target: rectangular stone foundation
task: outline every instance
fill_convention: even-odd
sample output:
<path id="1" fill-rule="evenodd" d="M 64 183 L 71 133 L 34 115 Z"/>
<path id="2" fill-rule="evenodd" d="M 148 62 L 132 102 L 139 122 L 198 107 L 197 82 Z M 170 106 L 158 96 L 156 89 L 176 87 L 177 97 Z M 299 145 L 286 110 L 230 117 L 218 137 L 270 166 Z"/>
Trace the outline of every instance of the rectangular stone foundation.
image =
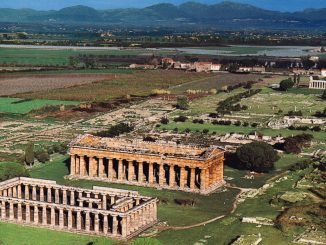
<path id="1" fill-rule="evenodd" d="M 53 181 L 25 178 L 15 178 L 10 180 L 0 183 L 0 220 L 4 222 L 23 224 L 27 226 L 40 227 L 68 232 L 100 236 L 106 236 L 111 238 L 124 240 L 134 237 L 157 222 L 157 199 L 148 197 L 140 196 L 138 192 L 116 189 L 100 187 L 95 187 L 91 190 L 58 185 Z"/>

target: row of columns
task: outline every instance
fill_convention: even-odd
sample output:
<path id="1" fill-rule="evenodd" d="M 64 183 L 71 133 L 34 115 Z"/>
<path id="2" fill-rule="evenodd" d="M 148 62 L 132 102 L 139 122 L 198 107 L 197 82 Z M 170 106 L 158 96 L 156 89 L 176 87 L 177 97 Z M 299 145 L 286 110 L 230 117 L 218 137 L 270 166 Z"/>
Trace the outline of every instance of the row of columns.
<path id="1" fill-rule="evenodd" d="M 84 211 L 76 210 L 72 208 L 55 207 L 54 205 L 49 206 L 45 204 L 43 205 L 39 205 L 34 203 L 18 202 L 11 200 L 1 200 L 0 217 L 3 220 L 22 222 L 29 224 L 48 226 L 53 228 L 64 229 L 68 229 L 68 231 L 84 231 L 98 234 L 102 234 L 112 236 L 120 236 L 124 238 L 152 224 L 157 220 L 157 210 L 156 201 L 151 202 L 138 209 L 123 216 L 116 214 L 107 214 L 98 212 Z"/>
<path id="2" fill-rule="evenodd" d="M 83 191 L 68 190 L 64 189 L 47 187 L 27 184 L 21 184 L 8 187 L 0 190 L 0 196 L 7 197 L 44 202 L 59 204 L 82 207 L 87 206 L 90 208 L 99 208 L 101 209 L 108 210 L 108 205 L 113 206 L 115 203 L 118 198 L 116 194 L 94 194 L 91 196 L 92 192 L 90 191 L 87 192 Z M 93 200 L 99 199 L 102 200 L 98 203 L 95 203 Z M 92 204 L 96 204 L 96 207 Z M 86 200 L 82 199 L 85 198 Z"/>
<path id="3" fill-rule="evenodd" d="M 131 182 L 141 184 L 158 185 L 162 187 L 175 188 L 183 189 L 188 188 L 193 191 L 205 189 L 216 182 L 220 181 L 221 176 L 217 164 L 207 169 L 201 169 L 197 168 L 180 166 L 172 164 L 157 163 L 147 162 L 146 165 L 147 171 L 144 173 L 144 162 L 137 162 L 132 160 L 116 159 L 108 159 L 75 155 L 71 155 L 71 160 L 70 173 L 72 176 L 91 177 L 105 179 L 114 182 Z"/>

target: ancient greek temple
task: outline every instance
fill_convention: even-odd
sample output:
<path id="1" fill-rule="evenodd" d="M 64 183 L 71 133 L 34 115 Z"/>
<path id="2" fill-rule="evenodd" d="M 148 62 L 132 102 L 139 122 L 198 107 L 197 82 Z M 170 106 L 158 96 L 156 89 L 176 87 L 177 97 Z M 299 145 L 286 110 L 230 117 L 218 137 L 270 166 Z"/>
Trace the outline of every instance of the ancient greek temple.
<path id="1" fill-rule="evenodd" d="M 98 235 L 125 240 L 137 235 L 157 222 L 157 199 L 148 197 L 140 196 L 138 192 L 116 189 L 100 187 L 95 187 L 91 190 L 59 185 L 54 181 L 35 179 L 21 177 L 16 178 L 0 183 L 0 220 L 6 222 L 17 223 L 32 226 L 48 228 L 62 231 L 94 235 Z"/>
<path id="2" fill-rule="evenodd" d="M 208 194 L 224 184 L 223 176 L 224 158 L 224 151 L 216 147 L 203 148 L 195 146 L 191 146 L 179 145 L 175 143 L 158 143 L 139 141 L 131 141 L 114 138 L 102 138 L 87 134 L 79 137 L 71 143 L 70 148 L 71 161 L 70 166 L 70 178 L 75 179 L 86 179 L 128 184 L 133 185 L 153 187 L 192 192 L 203 194 Z"/>

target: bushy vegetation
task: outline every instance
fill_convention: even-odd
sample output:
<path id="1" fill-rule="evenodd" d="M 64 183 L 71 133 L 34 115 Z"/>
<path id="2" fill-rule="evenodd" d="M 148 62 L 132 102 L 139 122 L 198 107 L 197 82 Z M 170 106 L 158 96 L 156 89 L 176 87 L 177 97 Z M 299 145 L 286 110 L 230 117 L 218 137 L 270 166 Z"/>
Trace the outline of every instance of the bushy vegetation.
<path id="1" fill-rule="evenodd" d="M 252 89 L 245 92 L 234 95 L 229 97 L 223 101 L 220 102 L 216 110 L 219 114 L 229 114 L 233 111 L 237 111 L 246 110 L 247 108 L 247 106 L 241 106 L 239 103 L 242 99 L 251 97 L 261 92 L 261 89 L 256 89 L 254 90 Z"/>
<path id="2" fill-rule="evenodd" d="M 293 79 L 287 79 L 280 82 L 280 90 L 285 91 L 289 91 L 287 90 L 291 88 L 296 84 L 291 80 Z"/>
<path id="3" fill-rule="evenodd" d="M 185 96 L 181 96 L 177 98 L 177 103 L 176 107 L 181 110 L 187 110 L 189 109 L 189 105 L 188 98 Z"/>
<path id="4" fill-rule="evenodd" d="M 99 132 L 95 134 L 96 136 L 103 137 L 107 137 L 112 138 L 117 137 L 122 134 L 131 132 L 132 130 L 133 132 L 134 127 L 125 123 L 120 123 L 118 124 L 113 126 L 108 130 Z"/>
<path id="5" fill-rule="evenodd" d="M 321 118 L 325 118 L 326 116 L 326 108 L 322 111 L 317 111 L 314 116 Z"/>
<path id="6" fill-rule="evenodd" d="M 297 154 L 301 153 L 302 149 L 305 147 L 309 147 L 313 138 L 313 136 L 309 134 L 302 134 L 294 136 L 285 138 L 284 140 L 283 149 L 286 153 L 292 153 Z"/>
<path id="7" fill-rule="evenodd" d="M 186 122 L 188 119 L 188 117 L 181 115 L 181 116 L 174 118 L 174 122 Z"/>
<path id="8" fill-rule="evenodd" d="M 4 181 L 15 177 L 28 177 L 29 175 L 28 171 L 25 168 L 22 164 L 16 163 L 0 163 L 0 181 Z"/>
<path id="9" fill-rule="evenodd" d="M 237 149 L 236 154 L 237 158 L 239 159 L 240 163 L 244 168 L 252 171 L 261 172 L 268 172 L 273 169 L 274 169 L 274 164 L 279 158 L 278 154 L 277 153 L 273 148 L 273 147 L 268 144 L 264 142 L 254 142 L 242 146 Z"/>

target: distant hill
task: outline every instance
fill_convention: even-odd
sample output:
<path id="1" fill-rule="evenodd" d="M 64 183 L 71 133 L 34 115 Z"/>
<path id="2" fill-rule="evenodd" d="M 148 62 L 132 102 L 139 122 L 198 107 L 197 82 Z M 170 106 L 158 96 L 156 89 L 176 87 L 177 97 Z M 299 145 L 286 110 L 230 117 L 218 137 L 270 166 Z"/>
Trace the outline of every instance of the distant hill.
<path id="1" fill-rule="evenodd" d="M 109 25 L 138 26 L 190 27 L 191 28 L 208 27 L 213 27 L 223 29 L 231 28 L 238 29 L 249 29 L 253 28 L 258 29 L 311 29 L 326 30 L 326 9 L 308 9 L 302 12 L 286 13 L 262 9 L 251 5 L 228 2 L 224 2 L 217 4 L 209 5 L 192 2 L 188 2 L 178 6 L 164 3 L 140 9 L 133 8 L 129 9 L 102 10 L 98 10 L 85 6 L 75 6 L 66 8 L 56 11 L 39 11 L 28 9 L 0 9 L 0 22 L 41 23 L 71 23 Z"/>

